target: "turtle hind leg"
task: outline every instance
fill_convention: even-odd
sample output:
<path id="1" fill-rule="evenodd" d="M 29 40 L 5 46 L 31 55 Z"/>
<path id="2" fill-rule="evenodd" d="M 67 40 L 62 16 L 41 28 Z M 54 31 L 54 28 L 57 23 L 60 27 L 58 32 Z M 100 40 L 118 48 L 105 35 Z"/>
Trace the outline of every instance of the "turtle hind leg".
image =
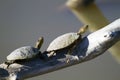
<path id="1" fill-rule="evenodd" d="M 8 69 L 10 65 L 14 63 L 14 61 L 7 61 L 5 63 L 7 66 Z"/>
<path id="2" fill-rule="evenodd" d="M 11 61 L 6 61 L 5 63 L 7 66 L 8 69 L 10 65 L 14 63 L 16 63 L 20 64 L 21 62 L 25 62 L 25 60 L 9 60 Z"/>

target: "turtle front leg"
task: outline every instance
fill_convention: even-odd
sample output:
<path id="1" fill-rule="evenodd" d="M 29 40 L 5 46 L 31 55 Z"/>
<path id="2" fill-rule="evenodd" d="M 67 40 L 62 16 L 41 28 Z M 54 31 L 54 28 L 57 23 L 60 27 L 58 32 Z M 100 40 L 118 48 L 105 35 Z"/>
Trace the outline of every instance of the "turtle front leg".
<path id="1" fill-rule="evenodd" d="M 48 57 L 56 56 L 56 52 L 54 50 L 50 51 L 47 55 L 48 55 Z"/>

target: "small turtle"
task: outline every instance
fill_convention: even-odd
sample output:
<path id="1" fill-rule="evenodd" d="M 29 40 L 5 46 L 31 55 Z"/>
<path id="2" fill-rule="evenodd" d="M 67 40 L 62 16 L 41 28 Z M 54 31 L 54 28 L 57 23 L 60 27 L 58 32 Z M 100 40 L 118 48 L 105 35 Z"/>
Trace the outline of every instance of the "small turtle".
<path id="1" fill-rule="evenodd" d="M 81 41 L 82 39 L 81 33 L 82 34 L 88 29 L 88 25 L 86 25 L 81 28 L 80 29 L 77 33 L 71 32 L 72 33 L 67 33 L 63 35 L 58 37 L 52 41 L 46 51 L 49 53 L 47 54 L 49 58 L 50 57 L 54 55 L 56 55 L 56 51 L 70 47 L 69 48 L 69 49 L 68 53 L 72 53 L 70 52 L 77 44 L 77 43 Z"/>
<path id="2" fill-rule="evenodd" d="M 29 46 L 27 46 L 21 47 L 17 49 L 10 53 L 7 57 L 7 62 L 5 62 L 8 66 L 8 68 L 10 64 L 21 61 L 28 60 L 35 57 L 40 54 L 42 53 L 38 50 L 40 49 L 42 45 L 44 40 L 43 37 L 40 37 L 36 43 L 35 47 Z"/>

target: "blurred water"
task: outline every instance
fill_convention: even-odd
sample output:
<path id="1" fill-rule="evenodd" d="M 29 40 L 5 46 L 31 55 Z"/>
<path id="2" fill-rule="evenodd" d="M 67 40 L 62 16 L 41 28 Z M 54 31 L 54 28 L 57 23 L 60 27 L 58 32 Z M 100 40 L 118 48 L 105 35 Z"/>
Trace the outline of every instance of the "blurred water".
<path id="1" fill-rule="evenodd" d="M 1 53 L 0 60 L 1 63 L 6 60 L 6 56 L 11 52 L 17 48 L 22 46 L 29 45 L 34 46 L 36 41 L 40 36 L 44 36 L 45 40 L 45 41 L 41 50 L 42 52 L 46 49 L 50 42 L 58 36 L 63 34 L 69 32 L 77 31 L 82 24 L 78 21 L 76 17 L 68 10 L 58 10 L 58 7 L 65 3 L 65 0 L 17 0 L 0 0 L 0 49 Z M 61 70 L 44 75 L 36 77 L 29 79 L 30 80 L 55 80 L 59 79 L 64 80 L 71 80 L 75 79 L 75 80 L 79 79 L 88 80 L 106 80 L 120 80 L 120 70 L 119 66 L 112 57 L 109 53 L 106 53 L 95 59 L 88 62 L 84 63 L 74 66 Z M 111 21 L 113 21 L 118 18 L 120 17 L 120 9 L 119 11 L 120 5 L 120 1 L 118 0 L 110 0 L 106 0 L 105 3 L 100 0 L 98 0 L 97 3 L 100 8 L 103 12 L 106 17 Z"/>

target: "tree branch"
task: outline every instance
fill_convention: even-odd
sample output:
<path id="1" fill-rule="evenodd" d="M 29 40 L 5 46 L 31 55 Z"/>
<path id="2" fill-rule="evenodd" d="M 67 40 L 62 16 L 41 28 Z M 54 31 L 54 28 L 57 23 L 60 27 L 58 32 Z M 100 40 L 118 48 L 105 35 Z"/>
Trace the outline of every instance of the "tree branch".
<path id="1" fill-rule="evenodd" d="M 101 11 L 98 7 L 94 2 L 94 0 L 68 0 L 66 4 L 75 15 L 80 21 L 80 22 L 84 22 L 82 23 L 89 25 L 90 29 L 90 31 L 95 31 L 109 24 L 109 22 L 105 16 L 103 15 Z M 119 41 L 116 45 L 112 46 L 113 47 L 108 50 L 111 52 L 111 53 L 120 64 L 120 53 L 119 51 L 120 43 Z M 85 4 L 86 2 L 87 4 L 87 5 Z"/>
<path id="2" fill-rule="evenodd" d="M 3 63 L 1 64 L 0 65 L 0 79 L 3 80 L 21 80 L 33 77 L 34 76 L 45 74 L 50 72 L 54 71 L 70 66 L 83 62 L 90 60 L 102 54 L 109 48 L 115 44 L 116 42 L 120 40 L 120 18 L 109 25 L 87 36 L 83 38 L 83 41 L 81 43 L 77 44 L 76 48 L 72 51 L 71 55 L 66 54 L 68 50 L 69 49 L 60 50 L 62 51 L 57 52 L 57 55 L 51 58 L 47 61 L 45 61 L 39 58 L 35 58 L 31 60 L 22 62 L 20 63 L 14 63 L 9 66 L 9 68 L 7 68 L 7 65 Z M 69 59 L 69 62 L 66 61 Z"/>

